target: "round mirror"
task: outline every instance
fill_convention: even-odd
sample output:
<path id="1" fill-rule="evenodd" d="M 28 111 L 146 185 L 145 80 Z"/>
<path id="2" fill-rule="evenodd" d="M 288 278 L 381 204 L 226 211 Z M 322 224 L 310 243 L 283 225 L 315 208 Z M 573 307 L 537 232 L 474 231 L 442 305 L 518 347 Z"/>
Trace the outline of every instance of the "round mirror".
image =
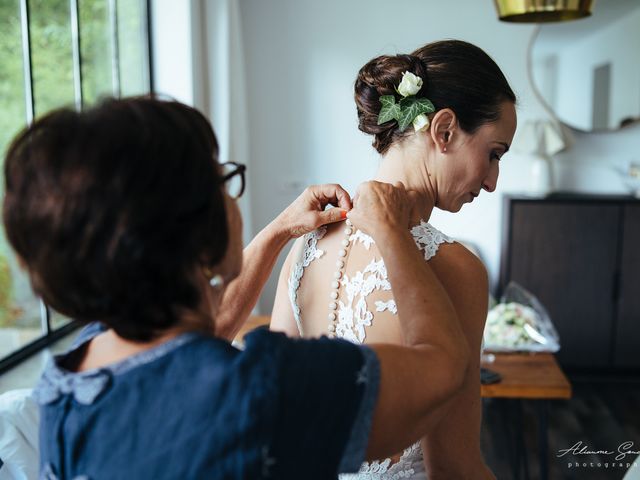
<path id="1" fill-rule="evenodd" d="M 608 0 L 597 2 L 590 18 L 573 22 L 543 25 L 538 30 L 531 44 L 529 62 L 534 89 L 561 121 L 574 128 L 586 131 L 605 130 L 615 130 L 640 118 L 640 2 L 636 0 Z"/>

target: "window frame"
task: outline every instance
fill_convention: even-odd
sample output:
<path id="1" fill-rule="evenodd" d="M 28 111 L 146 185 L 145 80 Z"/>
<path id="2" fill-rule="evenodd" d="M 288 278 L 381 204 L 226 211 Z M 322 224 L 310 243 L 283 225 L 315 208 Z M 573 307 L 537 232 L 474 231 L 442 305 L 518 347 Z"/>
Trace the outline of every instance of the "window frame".
<path id="1" fill-rule="evenodd" d="M 0 357 L 0 374 L 13 368 L 31 356 L 82 326 L 82 322 L 73 319 L 68 323 L 60 327 L 53 329 L 51 323 L 51 309 L 40 299 L 40 315 L 42 335 L 5 356 Z M 19 0 L 23 67 L 24 92 L 26 125 L 30 125 L 34 119 L 35 106 L 34 101 L 29 0 Z M 80 38 L 80 29 L 79 0 L 68 0 L 70 7 L 70 16 L 72 51 L 74 102 L 75 108 L 80 111 L 83 107 L 82 76 L 82 64 Z M 118 34 L 118 0 L 105 0 L 108 4 L 110 28 L 111 55 L 113 96 L 117 98 L 121 96 L 119 39 Z M 142 13 L 142 25 L 146 38 L 143 42 L 143 54 L 146 60 L 148 87 L 149 93 L 154 93 L 152 29 L 152 0 L 138 0 L 144 9 Z"/>

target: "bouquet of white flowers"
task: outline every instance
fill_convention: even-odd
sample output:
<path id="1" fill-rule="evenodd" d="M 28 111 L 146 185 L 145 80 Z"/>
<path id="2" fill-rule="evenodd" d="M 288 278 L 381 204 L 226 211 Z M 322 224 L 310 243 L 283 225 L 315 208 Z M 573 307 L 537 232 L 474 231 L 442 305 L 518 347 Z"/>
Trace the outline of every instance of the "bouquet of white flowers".
<path id="1" fill-rule="evenodd" d="M 507 287 L 499 303 L 489 310 L 485 327 L 483 349 L 497 351 L 517 351 L 556 352 L 560 348 L 558 335 L 546 310 L 534 296 L 515 282 L 511 282 Z"/>

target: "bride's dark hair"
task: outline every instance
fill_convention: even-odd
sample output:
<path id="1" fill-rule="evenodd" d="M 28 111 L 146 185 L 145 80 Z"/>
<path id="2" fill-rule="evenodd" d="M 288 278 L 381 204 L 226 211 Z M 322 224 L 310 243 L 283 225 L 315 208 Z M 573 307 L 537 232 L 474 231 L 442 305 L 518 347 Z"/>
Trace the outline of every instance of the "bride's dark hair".
<path id="1" fill-rule="evenodd" d="M 381 106 L 379 98 L 384 95 L 395 95 L 397 100 L 401 98 L 395 90 L 401 81 L 403 72 L 408 71 L 422 78 L 423 86 L 416 96 L 429 98 L 437 109 L 450 108 L 456 113 L 461 128 L 471 134 L 484 124 L 496 121 L 500 114 L 500 104 L 505 101 L 516 102 L 516 97 L 499 67 L 482 49 L 469 43 L 457 40 L 446 40 L 428 44 L 416 50 L 410 55 L 403 54 L 393 56 L 385 55 L 374 58 L 360 69 L 355 84 L 355 96 L 360 130 L 374 136 L 373 146 L 381 154 L 386 153 L 392 144 L 412 132 L 412 127 L 400 133 L 396 120 L 377 125 L 377 121 Z"/>

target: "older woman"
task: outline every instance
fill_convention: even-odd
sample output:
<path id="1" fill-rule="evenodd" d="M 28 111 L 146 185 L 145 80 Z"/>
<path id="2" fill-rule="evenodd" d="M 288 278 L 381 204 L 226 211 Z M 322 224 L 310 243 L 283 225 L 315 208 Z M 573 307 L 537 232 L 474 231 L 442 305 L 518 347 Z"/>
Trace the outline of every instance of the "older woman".
<path id="1" fill-rule="evenodd" d="M 433 424 L 432 412 L 460 388 L 468 360 L 467 348 L 452 308 L 440 285 L 407 234 L 410 194 L 402 186 L 371 182 L 360 189 L 358 203 L 352 210 L 348 194 L 337 185 L 311 187 L 248 245 L 243 260 L 240 213 L 233 197 L 243 191 L 243 165 L 218 165 L 216 139 L 207 121 L 196 111 L 179 103 L 140 98 L 108 102 L 88 112 L 57 111 L 38 120 L 13 141 L 5 161 L 6 191 L 3 208 L 7 236 L 29 274 L 34 290 L 54 309 L 88 324 L 70 351 L 52 359 L 34 393 L 41 406 L 41 476 L 48 479 L 61 478 L 214 478 L 335 478 L 338 473 L 356 471 L 363 460 L 391 454 L 421 437 Z M 374 235 L 386 260 L 408 346 L 357 346 L 341 340 L 290 340 L 282 334 L 261 330 L 249 335 L 242 352 L 220 337 L 231 336 L 251 310 L 280 250 L 290 238 L 344 218 L 346 209 L 353 224 Z M 343 207 L 325 212 L 328 203 Z"/>

